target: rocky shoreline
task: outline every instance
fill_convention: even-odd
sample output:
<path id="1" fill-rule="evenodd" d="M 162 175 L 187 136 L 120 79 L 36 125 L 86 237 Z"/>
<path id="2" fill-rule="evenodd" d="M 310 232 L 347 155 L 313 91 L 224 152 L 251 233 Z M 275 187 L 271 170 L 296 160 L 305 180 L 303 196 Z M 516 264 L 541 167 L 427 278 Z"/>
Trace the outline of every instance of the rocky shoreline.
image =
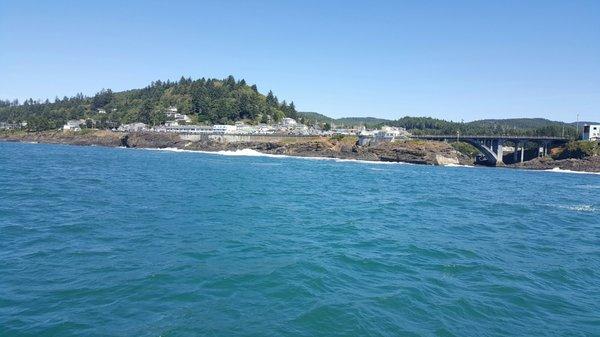
<path id="1" fill-rule="evenodd" d="M 305 157 L 319 157 L 373 161 L 400 162 L 428 165 L 473 165 L 474 159 L 457 151 L 452 146 L 443 142 L 416 140 L 410 140 L 391 143 L 383 143 L 373 146 L 356 146 L 354 137 L 333 138 L 323 137 L 292 138 L 269 141 L 257 141 L 223 142 L 210 140 L 192 141 L 186 140 L 175 134 L 147 132 L 125 133 L 102 130 L 93 130 L 81 132 L 67 132 L 57 131 L 30 133 L 22 132 L 0 133 L 0 140 L 11 141 L 96 146 L 142 148 L 170 148 L 203 151 L 232 151 L 250 149 L 267 154 L 285 155 Z M 575 171 L 600 172 L 600 156 L 580 159 L 553 160 L 549 158 L 540 158 L 522 163 L 504 166 L 515 168 L 539 170 L 548 170 L 556 168 Z"/>
<path id="2" fill-rule="evenodd" d="M 585 172 L 600 173 L 600 156 L 593 156 L 579 159 L 570 158 L 570 159 L 555 160 L 547 157 L 545 158 L 536 158 L 532 160 L 507 166 L 510 167 L 522 169 L 539 170 L 550 170 L 557 169 L 563 170 Z"/>
<path id="3" fill-rule="evenodd" d="M 175 134 L 147 132 L 124 133 L 100 130 L 85 132 L 63 132 L 59 131 L 31 133 L 20 132 L 16 133 L 0 133 L 0 140 L 79 145 L 89 145 L 115 147 L 146 148 L 170 148 L 205 151 L 233 151 L 245 149 L 249 149 L 268 154 L 285 155 L 307 157 L 321 157 L 375 161 L 402 162 L 430 165 L 442 165 L 453 164 L 468 165 L 472 164 L 472 159 L 453 149 L 450 145 L 440 142 L 420 141 L 407 141 L 360 147 L 355 145 L 356 139 L 352 137 L 345 137 L 340 139 L 325 137 L 313 137 L 267 141 L 241 141 L 237 142 L 203 141 L 188 141 Z"/>

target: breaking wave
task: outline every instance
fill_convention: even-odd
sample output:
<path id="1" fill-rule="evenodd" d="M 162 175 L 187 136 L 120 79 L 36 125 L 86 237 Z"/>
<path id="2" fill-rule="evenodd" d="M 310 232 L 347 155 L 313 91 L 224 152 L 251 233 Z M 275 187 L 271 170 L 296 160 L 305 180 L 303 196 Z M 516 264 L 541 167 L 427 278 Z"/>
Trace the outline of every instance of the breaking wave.
<path id="1" fill-rule="evenodd" d="M 600 175 L 600 172 L 594 172 L 578 171 L 568 170 L 562 169 L 558 167 L 555 167 L 555 168 L 547 170 L 543 170 L 546 172 L 566 173 L 581 174 L 593 174 Z"/>
<path id="2" fill-rule="evenodd" d="M 368 160 L 346 159 L 325 157 L 296 156 L 276 154 L 267 154 L 251 149 L 243 149 L 232 151 L 211 151 L 189 150 L 168 147 L 170 148 L 141 148 L 144 150 L 173 152 L 194 153 L 198 153 L 215 155 L 230 156 L 253 157 L 285 158 L 303 159 L 310 160 L 320 160 L 350 163 L 378 164 L 383 165 L 414 165 L 410 163 L 400 162 L 370 161 Z"/>
<path id="3" fill-rule="evenodd" d="M 462 167 L 471 168 L 475 168 L 475 166 L 473 165 L 466 165 L 456 164 L 448 163 L 450 164 L 445 164 L 441 166 L 452 167 Z"/>

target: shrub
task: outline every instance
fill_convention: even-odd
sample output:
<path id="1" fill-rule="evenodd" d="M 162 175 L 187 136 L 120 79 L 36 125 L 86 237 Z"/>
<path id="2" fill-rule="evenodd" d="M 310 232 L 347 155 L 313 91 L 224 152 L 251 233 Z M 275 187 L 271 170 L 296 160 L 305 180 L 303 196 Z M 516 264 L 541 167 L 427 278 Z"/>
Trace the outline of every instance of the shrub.
<path id="1" fill-rule="evenodd" d="M 474 158 L 481 152 L 471 144 L 464 142 L 458 141 L 456 142 L 452 142 L 451 145 L 455 150 L 471 158 Z"/>
<path id="2" fill-rule="evenodd" d="M 591 156 L 596 156 L 600 155 L 600 146 L 597 142 L 589 141 L 572 141 L 567 143 L 565 147 L 561 151 L 557 151 L 557 152 L 554 156 L 555 159 L 580 158 Z"/>

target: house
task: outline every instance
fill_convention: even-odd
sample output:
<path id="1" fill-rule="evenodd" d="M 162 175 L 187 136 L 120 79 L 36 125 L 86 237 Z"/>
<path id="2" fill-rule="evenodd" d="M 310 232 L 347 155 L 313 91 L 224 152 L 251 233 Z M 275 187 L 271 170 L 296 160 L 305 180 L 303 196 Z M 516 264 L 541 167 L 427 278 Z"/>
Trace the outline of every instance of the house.
<path id="1" fill-rule="evenodd" d="M 592 125 L 584 125 L 583 129 L 582 138 L 583 140 L 594 141 L 599 141 L 600 139 L 600 124 L 594 124 Z"/>
<path id="2" fill-rule="evenodd" d="M 395 140 L 407 138 L 411 135 L 404 128 L 396 127 L 383 126 L 380 130 L 375 130 L 371 131 L 363 129 L 358 134 L 358 145 L 363 146 L 368 145 L 372 145 L 377 144 L 383 142 L 391 142 Z"/>
<path id="3" fill-rule="evenodd" d="M 71 120 L 67 121 L 65 125 L 63 127 L 63 131 L 80 131 L 81 129 L 81 125 L 85 124 L 85 120 L 81 119 L 79 120 Z"/>
<path id="4" fill-rule="evenodd" d="M 125 124 L 121 125 L 117 130 L 123 132 L 137 132 L 149 130 L 146 124 L 139 122 L 135 122 L 137 123 Z"/>
<path id="5" fill-rule="evenodd" d="M 0 122 L 0 130 L 14 130 L 19 128 L 19 124 L 13 123 L 4 122 Z"/>
<path id="6" fill-rule="evenodd" d="M 305 125 L 300 123 L 298 123 L 287 129 L 289 134 L 298 135 L 307 135 L 309 134 L 309 130 L 308 126 Z"/>
<path id="7" fill-rule="evenodd" d="M 409 134 L 404 128 L 396 127 L 383 126 L 379 131 L 374 134 L 374 140 L 377 144 L 377 142 L 390 142 L 395 140 L 399 138 L 407 138 Z"/>
<path id="8" fill-rule="evenodd" d="M 241 134 L 250 134 L 255 132 L 255 128 L 253 126 L 243 123 L 245 122 L 241 122 L 237 121 L 239 122 L 235 122 L 236 133 Z"/>
<path id="9" fill-rule="evenodd" d="M 213 133 L 218 134 L 231 134 L 236 132 L 236 126 L 234 125 L 213 125 Z"/>
<path id="10" fill-rule="evenodd" d="M 166 117 L 178 121 L 182 121 L 187 123 L 191 122 L 191 118 L 187 115 L 178 113 L 178 109 L 174 106 L 170 106 L 165 112 Z"/>
<path id="11" fill-rule="evenodd" d="M 369 145 L 373 141 L 375 132 L 377 131 L 362 130 L 358 135 L 358 145 L 361 146 Z"/>
<path id="12" fill-rule="evenodd" d="M 178 113 L 178 109 L 176 107 L 172 106 L 170 106 L 165 112 L 165 113 L 167 117 L 171 117 L 173 118 Z"/>
<path id="13" fill-rule="evenodd" d="M 98 114 L 106 114 L 106 110 L 103 109 L 99 109 L 97 110 Z"/>
<path id="14" fill-rule="evenodd" d="M 176 113 L 172 116 L 176 121 L 180 121 L 187 122 L 185 123 L 191 122 L 191 118 L 188 115 Z"/>
<path id="15" fill-rule="evenodd" d="M 275 133 L 275 129 L 270 125 L 261 123 L 254 128 L 255 131 L 252 133 L 261 134 L 271 134 Z"/>
<path id="16" fill-rule="evenodd" d="M 282 119 L 282 125 L 285 126 L 293 126 L 297 124 L 296 120 L 287 117 Z"/>

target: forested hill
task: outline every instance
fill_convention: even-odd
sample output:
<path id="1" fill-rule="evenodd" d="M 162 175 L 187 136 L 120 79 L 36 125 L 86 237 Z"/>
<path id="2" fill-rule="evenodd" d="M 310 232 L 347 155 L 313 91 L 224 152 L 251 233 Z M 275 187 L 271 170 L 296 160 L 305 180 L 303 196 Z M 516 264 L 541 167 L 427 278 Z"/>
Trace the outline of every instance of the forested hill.
<path id="1" fill-rule="evenodd" d="M 176 107 L 179 113 L 189 115 L 192 123 L 219 124 L 230 124 L 235 121 L 244 120 L 253 123 L 277 122 L 286 117 L 294 118 L 308 125 L 328 123 L 337 127 L 347 127 L 363 125 L 369 128 L 375 128 L 386 125 L 403 127 L 415 134 L 455 134 L 459 132 L 464 135 L 524 135 L 577 137 L 576 127 L 571 123 L 566 123 L 537 118 L 499 119 L 488 119 L 461 123 L 426 117 L 404 117 L 394 120 L 366 117 L 350 117 L 334 119 L 316 112 L 297 112 L 293 102 L 280 101 L 270 90 L 267 95 L 261 94 L 255 85 L 249 85 L 243 80 L 236 80 L 232 75 L 225 79 L 203 79 L 194 80 L 182 77 L 178 82 L 165 81 L 157 81 L 144 88 L 118 92 L 103 90 L 90 98 L 78 93 L 75 97 L 56 98 L 53 102 L 48 101 L 42 102 L 30 99 L 23 102 L 0 100 L 0 122 L 16 123 L 27 121 L 29 131 L 37 131 L 61 128 L 68 119 L 92 119 L 96 127 L 113 127 L 119 124 L 135 122 L 141 122 L 151 125 L 159 125 L 166 121 L 165 111 L 170 107 Z"/>
<path id="2" fill-rule="evenodd" d="M 562 122 L 539 118 L 486 119 L 463 123 L 449 121 L 428 117 L 403 117 L 396 120 L 392 120 L 368 117 L 363 117 L 341 118 L 336 119 L 328 117 L 325 115 L 313 112 L 298 112 L 305 120 L 316 121 L 322 123 L 329 123 L 339 127 L 344 127 L 360 125 L 364 125 L 368 127 L 378 127 L 384 125 L 396 126 L 403 127 L 414 134 L 429 134 L 434 135 L 449 134 L 453 135 L 459 132 L 464 135 L 516 135 L 539 136 L 549 136 L 575 138 L 577 134 L 575 124 Z"/>
<path id="3" fill-rule="evenodd" d="M 461 123 L 426 117 L 404 117 L 390 123 L 391 125 L 403 127 L 415 134 L 455 134 L 459 132 L 464 135 L 485 135 L 530 136 L 550 136 L 559 137 L 576 138 L 577 134 L 576 128 L 572 124 L 544 119 L 536 118 L 496 119 L 490 119 Z"/>
<path id="4" fill-rule="evenodd" d="M 313 112 L 298 112 L 298 116 L 302 118 L 305 122 L 310 123 L 327 123 L 334 124 L 341 127 L 348 127 L 352 126 L 363 125 L 367 127 L 376 127 L 381 125 L 388 124 L 392 122 L 392 120 L 385 119 L 373 117 L 344 117 L 335 119 L 319 113 Z"/>
<path id="5" fill-rule="evenodd" d="M 280 101 L 271 91 L 266 96 L 260 93 L 255 85 L 249 85 L 243 79 L 238 81 L 232 75 L 225 79 L 199 79 L 181 78 L 178 82 L 157 81 L 142 89 L 137 89 L 120 92 L 114 92 L 108 89 L 101 91 L 92 97 L 87 97 L 81 94 L 72 97 L 56 98 L 53 102 L 47 101 L 41 102 L 30 99 L 20 104 L 16 101 L 0 101 L 0 122 L 15 122 L 28 121 L 30 130 L 37 130 L 60 128 L 69 119 L 92 118 L 105 123 L 119 123 L 142 122 L 152 125 L 162 124 L 166 117 L 164 112 L 171 106 L 177 107 L 179 113 L 190 115 L 194 122 L 211 124 L 218 123 L 224 124 L 239 120 L 249 120 L 259 122 L 279 121 L 284 117 L 298 118 L 293 102 Z M 98 114 L 99 109 L 105 110 L 107 114 Z"/>

